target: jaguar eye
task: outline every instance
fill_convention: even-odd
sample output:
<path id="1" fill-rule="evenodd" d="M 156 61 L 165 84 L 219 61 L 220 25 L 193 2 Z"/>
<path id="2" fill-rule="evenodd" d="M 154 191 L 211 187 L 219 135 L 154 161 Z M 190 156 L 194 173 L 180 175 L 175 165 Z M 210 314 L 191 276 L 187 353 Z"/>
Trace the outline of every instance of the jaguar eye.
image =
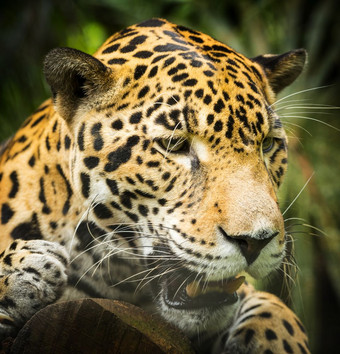
<path id="1" fill-rule="evenodd" d="M 274 146 L 274 138 L 272 137 L 267 137 L 263 140 L 262 145 L 262 149 L 263 153 L 266 153 L 270 151 Z"/>
<path id="2" fill-rule="evenodd" d="M 158 141 L 160 146 L 165 150 L 168 152 L 173 153 L 179 153 L 188 152 L 190 146 L 189 145 L 188 141 L 184 138 L 180 137 L 181 138 L 163 138 Z"/>

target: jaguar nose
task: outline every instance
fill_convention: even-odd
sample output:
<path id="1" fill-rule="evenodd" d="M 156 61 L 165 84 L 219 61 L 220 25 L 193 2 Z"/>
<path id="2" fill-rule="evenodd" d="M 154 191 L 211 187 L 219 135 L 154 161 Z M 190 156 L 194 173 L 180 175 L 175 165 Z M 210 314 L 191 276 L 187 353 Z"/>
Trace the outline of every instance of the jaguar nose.
<path id="1" fill-rule="evenodd" d="M 257 258 L 262 250 L 274 237 L 278 235 L 279 232 L 274 232 L 263 230 L 259 232 L 252 236 L 248 235 L 231 235 L 227 234 L 223 228 L 219 227 L 220 232 L 227 241 L 236 245 L 237 245 L 249 265 L 253 263 Z"/>

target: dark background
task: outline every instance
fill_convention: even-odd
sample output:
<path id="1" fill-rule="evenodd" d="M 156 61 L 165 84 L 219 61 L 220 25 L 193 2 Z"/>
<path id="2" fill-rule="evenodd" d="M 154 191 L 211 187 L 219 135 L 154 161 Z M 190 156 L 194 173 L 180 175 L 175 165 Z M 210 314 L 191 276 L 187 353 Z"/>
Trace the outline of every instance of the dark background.
<path id="1" fill-rule="evenodd" d="M 280 193 L 282 212 L 286 209 L 300 192 L 308 179 L 313 176 L 299 197 L 284 214 L 287 229 L 294 238 L 295 258 L 299 268 L 298 276 L 291 281 L 280 271 L 257 286 L 263 286 L 278 294 L 293 307 L 307 327 L 313 353 L 338 353 L 340 344 L 340 244 L 339 240 L 340 218 L 340 153 L 340 124 L 338 120 L 340 61 L 340 2 L 336 0 L 288 0 L 282 1 L 260 0 L 143 0 L 86 0 L 82 1 L 56 0 L 12 1 L 0 3 L 0 103 L 0 140 L 7 138 L 18 128 L 23 121 L 50 93 L 42 74 L 42 61 L 47 52 L 54 47 L 70 46 L 92 54 L 109 35 L 129 25 L 153 17 L 163 17 L 169 20 L 209 34 L 250 57 L 265 53 L 279 53 L 304 46 L 310 54 L 307 69 L 293 86 L 282 93 L 281 98 L 294 93 L 298 93 L 278 103 L 277 108 L 287 130 L 290 140 L 290 164 L 288 175 Z M 290 291 L 285 286 L 288 282 Z"/>

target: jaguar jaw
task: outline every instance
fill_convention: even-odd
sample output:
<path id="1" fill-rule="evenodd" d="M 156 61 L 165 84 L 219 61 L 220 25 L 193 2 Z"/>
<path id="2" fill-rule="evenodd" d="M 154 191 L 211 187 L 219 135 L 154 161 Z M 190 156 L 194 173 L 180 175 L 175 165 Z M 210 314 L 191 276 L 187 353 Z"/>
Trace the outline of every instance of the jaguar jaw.
<path id="1" fill-rule="evenodd" d="M 182 275 L 172 279 L 169 277 L 163 280 L 162 287 L 163 298 L 166 305 L 172 308 L 179 309 L 194 310 L 204 308 L 215 308 L 220 306 L 231 305 L 238 301 L 238 297 L 236 291 L 241 286 L 245 279 L 244 276 L 235 277 L 216 281 L 193 280 L 183 275 Z"/>

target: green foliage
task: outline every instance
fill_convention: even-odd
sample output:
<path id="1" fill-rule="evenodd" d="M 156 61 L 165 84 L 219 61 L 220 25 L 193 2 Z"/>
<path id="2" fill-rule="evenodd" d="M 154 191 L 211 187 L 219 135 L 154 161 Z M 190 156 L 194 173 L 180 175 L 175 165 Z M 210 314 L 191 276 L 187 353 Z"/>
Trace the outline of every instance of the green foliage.
<path id="1" fill-rule="evenodd" d="M 86 22 L 82 28 L 75 32 L 69 34 L 66 40 L 66 46 L 72 48 L 76 48 L 87 53 L 94 53 L 103 42 L 107 39 L 109 35 L 104 27 L 100 23 L 94 22 Z"/>
<path id="2" fill-rule="evenodd" d="M 339 239 L 340 219 L 337 214 L 340 209 L 340 184 L 337 179 L 340 163 L 340 132 L 321 122 L 339 127 L 338 110 L 329 108 L 338 105 L 340 47 L 339 43 L 340 31 L 338 16 L 340 3 L 336 0 L 288 0 L 284 1 L 264 0 L 162 0 L 73 0 L 30 0 L 24 1 L 2 2 L 0 6 L 0 37 L 2 52 L 0 59 L 1 77 L 0 100 L 0 141 L 10 136 L 27 116 L 49 95 L 49 89 L 44 80 L 41 68 L 44 55 L 51 49 L 58 46 L 70 46 L 92 54 L 110 34 L 128 25 L 153 17 L 164 17 L 171 21 L 205 32 L 249 56 L 253 56 L 267 52 L 278 53 L 305 46 L 309 53 L 309 63 L 306 71 L 291 88 L 285 91 L 281 97 L 306 89 L 314 89 L 288 98 L 276 106 L 290 137 L 290 166 L 288 175 L 280 193 L 282 211 L 289 206 L 314 171 L 314 175 L 295 203 L 285 213 L 287 229 L 295 239 L 295 257 L 300 268 L 299 277 L 292 289 L 293 306 L 306 324 L 310 335 L 314 352 L 336 352 L 337 336 L 340 331 L 339 323 L 340 285 L 340 247 Z M 267 282 L 271 290 L 280 294 L 283 277 Z M 316 87 L 331 85 L 324 88 Z"/>

